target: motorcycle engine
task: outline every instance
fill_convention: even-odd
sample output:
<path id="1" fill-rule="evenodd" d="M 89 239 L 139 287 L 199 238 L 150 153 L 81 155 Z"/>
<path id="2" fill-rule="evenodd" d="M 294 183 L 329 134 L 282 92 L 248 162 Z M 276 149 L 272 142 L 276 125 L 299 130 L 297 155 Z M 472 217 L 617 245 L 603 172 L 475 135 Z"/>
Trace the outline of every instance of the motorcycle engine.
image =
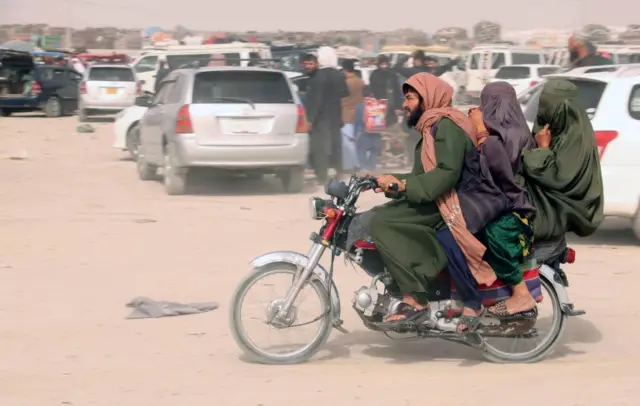
<path id="1" fill-rule="evenodd" d="M 398 298 L 392 297 L 385 294 L 380 294 L 376 288 L 363 286 L 355 292 L 353 300 L 354 307 L 368 317 L 379 313 L 385 315 L 394 313 L 397 307 L 402 301 Z"/>

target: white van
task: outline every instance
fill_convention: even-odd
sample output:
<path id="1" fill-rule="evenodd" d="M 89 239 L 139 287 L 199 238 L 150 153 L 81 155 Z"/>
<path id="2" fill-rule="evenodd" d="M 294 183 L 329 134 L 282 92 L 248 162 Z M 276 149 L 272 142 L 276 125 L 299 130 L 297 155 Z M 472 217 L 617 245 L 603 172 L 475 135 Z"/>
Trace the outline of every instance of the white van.
<path id="1" fill-rule="evenodd" d="M 505 65 L 537 65 L 546 63 L 545 53 L 542 49 L 532 48 L 515 47 L 510 45 L 503 45 L 489 44 L 474 47 L 469 53 L 466 63 L 467 75 L 467 95 L 472 98 L 479 98 L 480 93 L 486 84 L 492 79 L 499 68 Z"/>
<path id="2" fill-rule="evenodd" d="M 211 59 L 212 54 L 223 54 L 227 61 L 227 65 L 248 66 L 251 60 L 272 60 L 271 48 L 267 44 L 257 43 L 234 42 L 227 44 L 195 45 L 179 45 L 157 46 L 145 48 L 140 56 L 132 65 L 138 79 L 143 81 L 142 90 L 153 93 L 157 71 L 157 64 L 159 55 L 166 55 L 168 63 L 171 69 L 175 69 L 183 65 L 198 61 L 201 66 L 206 66 Z"/>

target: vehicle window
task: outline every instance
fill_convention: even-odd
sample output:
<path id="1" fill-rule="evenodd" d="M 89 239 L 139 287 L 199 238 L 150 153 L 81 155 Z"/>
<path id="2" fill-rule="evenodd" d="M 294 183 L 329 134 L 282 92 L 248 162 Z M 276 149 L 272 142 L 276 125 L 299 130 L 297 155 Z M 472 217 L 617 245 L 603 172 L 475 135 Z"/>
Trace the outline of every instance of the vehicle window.
<path id="1" fill-rule="evenodd" d="M 480 55 L 480 54 L 475 53 L 470 56 L 470 65 L 469 69 L 473 70 L 477 70 L 479 65 Z"/>
<path id="2" fill-rule="evenodd" d="M 560 68 L 554 67 L 542 67 L 538 68 L 538 75 L 541 77 L 543 77 L 550 74 L 556 73 L 559 69 Z"/>
<path id="3" fill-rule="evenodd" d="M 530 67 L 520 66 L 503 66 L 496 72 L 495 79 L 526 79 L 531 77 Z"/>
<path id="4" fill-rule="evenodd" d="M 228 53 L 224 54 L 227 66 L 241 66 L 241 54 L 239 53 Z"/>
<path id="5" fill-rule="evenodd" d="M 605 82 L 572 79 L 570 80 L 578 89 L 578 99 L 579 101 L 585 109 L 597 109 L 599 103 L 607 85 Z"/>
<path id="6" fill-rule="evenodd" d="M 630 96 L 628 108 L 630 116 L 636 120 L 640 120 L 640 85 L 635 85 L 632 90 Z"/>
<path id="7" fill-rule="evenodd" d="M 135 77 L 132 70 L 130 68 L 114 67 L 92 67 L 89 71 L 88 80 L 93 81 L 110 81 L 131 82 L 135 81 Z"/>
<path id="8" fill-rule="evenodd" d="M 136 72 L 140 73 L 151 72 L 155 71 L 157 63 L 158 56 L 145 56 L 139 60 L 135 67 Z"/>
<path id="9" fill-rule="evenodd" d="M 640 63 L 640 53 L 634 53 L 629 55 L 629 63 Z"/>
<path id="10" fill-rule="evenodd" d="M 47 68 L 43 68 L 45 69 L 39 69 L 39 77 L 40 81 L 51 81 L 53 78 L 53 69 Z"/>
<path id="11" fill-rule="evenodd" d="M 171 70 L 183 68 L 195 67 L 196 63 L 200 67 L 207 66 L 211 60 L 212 54 L 208 53 L 209 54 L 189 54 L 167 55 L 167 62 Z"/>
<path id="12" fill-rule="evenodd" d="M 278 72 L 234 71 L 214 71 L 197 73 L 194 80 L 193 103 L 221 103 L 225 104 L 236 103 L 242 103 L 247 100 L 257 104 L 287 104 L 295 102 L 290 87 L 284 75 Z M 236 102 L 232 99 L 241 99 Z"/>
<path id="13" fill-rule="evenodd" d="M 494 53 L 492 54 L 492 58 L 491 69 L 497 69 L 501 67 L 506 64 L 506 57 L 504 53 L 500 52 L 498 53 Z"/>
<path id="14" fill-rule="evenodd" d="M 544 85 L 539 85 L 532 88 L 524 94 L 519 98 L 519 103 L 524 107 L 523 111 L 525 118 L 528 122 L 535 122 L 538 110 L 539 104 L 539 100 L 543 86 Z"/>
<path id="15" fill-rule="evenodd" d="M 514 65 L 537 64 L 543 63 L 544 61 L 540 54 L 534 53 L 517 53 L 515 52 L 511 54 L 512 59 L 511 64 Z"/>

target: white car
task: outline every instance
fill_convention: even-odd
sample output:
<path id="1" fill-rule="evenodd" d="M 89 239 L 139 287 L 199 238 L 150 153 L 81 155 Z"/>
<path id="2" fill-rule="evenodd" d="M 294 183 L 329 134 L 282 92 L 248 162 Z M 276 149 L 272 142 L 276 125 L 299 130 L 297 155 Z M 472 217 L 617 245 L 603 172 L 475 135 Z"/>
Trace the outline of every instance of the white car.
<path id="1" fill-rule="evenodd" d="M 125 109 L 133 105 L 136 97 L 141 93 L 141 86 L 137 81 L 136 76 L 132 68 L 127 65 L 103 64 L 95 64 L 89 66 L 83 76 L 83 80 L 80 86 L 80 93 L 78 111 L 79 121 L 85 121 L 91 114 L 112 113 L 116 113 Z"/>
<path id="2" fill-rule="evenodd" d="M 569 81 L 578 87 L 580 101 L 586 109 L 591 121 L 600 153 L 605 200 L 604 211 L 605 216 L 628 218 L 633 220 L 633 231 L 640 240 L 640 183 L 637 179 L 637 175 L 640 171 L 640 64 L 581 68 L 564 73 L 551 75 L 547 78 L 559 77 Z M 540 94 L 544 85 L 540 84 L 518 98 L 523 106 L 525 116 L 531 128 L 536 118 Z"/>
<path id="3" fill-rule="evenodd" d="M 499 68 L 494 77 L 490 82 L 504 81 L 512 85 L 516 91 L 516 93 L 520 93 L 542 81 L 544 76 L 558 72 L 562 67 L 551 65 L 529 64 L 531 65 L 509 65 Z"/>
<path id="4" fill-rule="evenodd" d="M 139 139 L 139 122 L 142 118 L 148 109 L 149 108 L 134 105 L 120 112 L 116 115 L 113 128 L 115 137 L 113 147 L 124 151 L 128 151 L 133 159 L 136 159 L 138 151 Z"/>

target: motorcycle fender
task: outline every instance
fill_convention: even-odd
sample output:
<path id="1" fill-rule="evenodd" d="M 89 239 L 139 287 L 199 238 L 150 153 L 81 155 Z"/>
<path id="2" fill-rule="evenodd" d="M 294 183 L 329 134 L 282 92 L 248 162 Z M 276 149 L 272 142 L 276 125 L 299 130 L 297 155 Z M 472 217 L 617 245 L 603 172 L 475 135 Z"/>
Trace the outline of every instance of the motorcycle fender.
<path id="1" fill-rule="evenodd" d="M 547 265 L 542 264 L 539 268 L 539 274 L 547 280 L 553 287 L 557 295 L 559 300 L 562 305 L 573 305 L 569 297 L 568 292 L 566 288 L 560 281 L 556 279 L 556 273 L 552 268 Z"/>
<path id="2" fill-rule="evenodd" d="M 283 263 L 291 264 L 297 267 L 305 267 L 309 261 L 309 258 L 303 254 L 291 251 L 279 251 L 265 254 L 258 257 L 251 261 L 251 265 L 255 268 L 263 267 L 270 264 Z M 338 291 L 334 281 L 330 280 L 328 271 L 320 264 L 318 264 L 313 271 L 316 278 L 320 280 L 327 289 L 331 283 L 331 297 L 330 297 L 332 309 L 333 320 L 336 321 L 340 320 L 341 308 L 340 300 Z"/>

